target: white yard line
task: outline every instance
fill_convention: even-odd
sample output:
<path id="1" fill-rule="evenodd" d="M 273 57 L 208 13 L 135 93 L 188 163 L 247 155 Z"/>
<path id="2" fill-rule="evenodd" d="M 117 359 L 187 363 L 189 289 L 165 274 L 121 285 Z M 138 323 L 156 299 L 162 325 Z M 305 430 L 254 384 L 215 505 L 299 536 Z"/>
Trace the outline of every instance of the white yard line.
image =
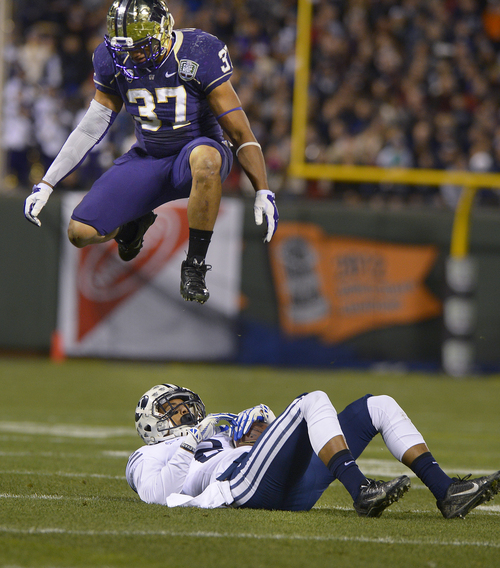
<path id="1" fill-rule="evenodd" d="M 366 475 L 380 477 L 394 477 L 405 474 L 411 477 L 416 477 L 407 467 L 394 459 L 380 459 L 358 458 L 357 462 L 360 468 Z M 462 475 L 460 476 L 471 474 L 476 477 L 494 473 L 498 470 L 492 470 L 484 469 L 480 470 L 464 469 L 463 466 L 459 468 L 447 466 L 440 464 L 447 474 L 451 476 Z"/>
<path id="2" fill-rule="evenodd" d="M 33 494 L 29 495 L 10 494 L 6 493 L 7 494 L 0 494 L 0 499 L 16 499 L 39 500 L 45 500 L 52 501 L 50 500 L 65 501 L 88 501 L 92 500 L 96 501 L 100 499 L 99 497 L 68 496 L 56 495 Z"/>
<path id="3" fill-rule="evenodd" d="M 76 477 L 78 478 L 83 477 L 98 478 L 109 479 L 126 480 L 125 476 L 115 476 L 103 474 L 89 473 L 56 472 L 41 472 L 13 470 L 0 470 L 0 475 L 26 475 L 35 477 L 36 476 L 43 476 L 48 477 L 53 476 L 72 477 Z"/>
<path id="4" fill-rule="evenodd" d="M 77 501 L 84 501 L 91 500 L 98 501 L 104 498 L 93 496 L 86 497 L 84 496 L 68 496 L 58 495 L 32 494 L 20 494 L 0 493 L 0 499 L 13 499 L 40 500 Z M 473 510 L 476 512 L 481 512 L 492 515 L 497 515 L 500 511 L 500 505 L 482 505 Z M 314 507 L 314 509 L 321 510 L 327 510 L 352 511 L 352 508 L 347 506 L 324 506 L 320 505 Z M 436 509 L 433 508 L 429 509 L 412 509 L 407 512 L 414 514 L 426 514 Z M 385 514 L 391 514 L 396 511 L 388 510 Z"/>
<path id="5" fill-rule="evenodd" d="M 89 455 L 88 453 L 68 453 L 64 452 L 38 451 L 0 451 L 0 457 L 32 457 L 36 456 L 45 457 L 76 458 L 88 459 Z M 126 451 L 104 451 L 95 452 L 98 455 L 111 458 L 118 458 L 127 460 L 131 453 Z"/>
<path id="6" fill-rule="evenodd" d="M 0 457 L 6 457 L 23 458 L 28 457 L 32 458 L 36 456 L 44 458 L 60 458 L 65 459 L 72 458 L 89 459 L 89 453 L 79 452 L 13 452 L 6 452 L 0 451 Z M 97 451 L 92 454 L 98 457 L 113 458 L 123 459 L 127 460 L 132 452 Z"/>
<path id="7" fill-rule="evenodd" d="M 384 537 L 378 538 L 372 537 L 331 535 L 325 536 L 321 535 L 277 534 L 228 533 L 197 531 L 193 532 L 159 531 L 149 530 L 145 531 L 95 530 L 84 531 L 80 530 L 70 530 L 54 527 L 33 527 L 25 529 L 19 529 L 12 527 L 0 526 L 0 533 L 30 535 L 60 535 L 100 537 L 148 537 L 155 536 L 177 538 L 202 538 L 213 539 L 224 538 L 233 539 L 278 540 L 287 540 L 321 542 L 355 542 L 375 544 L 435 546 L 477 547 L 500 548 L 500 543 L 485 541 L 441 541 L 430 539 L 415 539 Z"/>
<path id="8" fill-rule="evenodd" d="M 127 436 L 137 437 L 133 428 L 82 425 L 54 424 L 23 422 L 0 421 L 0 432 L 18 434 L 41 435 L 59 437 L 102 439 Z M 393 459 L 379 459 L 359 458 L 357 462 L 362 470 L 368 475 L 380 477 L 393 477 L 404 474 L 414 476 L 405 466 Z M 465 475 L 470 474 L 477 476 L 494 473 L 495 470 L 475 470 L 445 466 L 441 464 L 443 468 L 451 475 Z M 121 452 L 105 451 L 104 455 L 128 458 L 128 453 Z M 1 455 L 8 455 L 5 451 Z"/>
<path id="9" fill-rule="evenodd" d="M 60 437 L 101 439 L 128 436 L 136 436 L 136 431 L 132 428 L 80 425 L 54 424 L 23 422 L 14 422 L 0 421 L 0 432 L 28 435 L 40 435 Z"/>
<path id="10" fill-rule="evenodd" d="M 365 459 L 361 458 L 356 461 L 363 472 L 370 477 L 385 478 L 390 478 L 405 474 L 413 478 L 414 489 L 426 489 L 410 470 L 395 460 L 387 459 Z M 11 452 L 1 451 L 0 456 L 25 457 L 33 457 L 33 456 L 69 458 L 73 457 L 86 458 L 88 454 L 82 453 L 44 452 Z M 466 475 L 471 474 L 474 476 L 489 475 L 495 472 L 495 470 L 477 470 L 454 468 L 444 468 L 451 475 Z M 83 477 L 87 476 L 92 477 L 99 477 L 113 479 L 122 479 L 122 477 L 116 476 L 109 476 L 100 474 L 86 473 L 54 472 L 53 475 Z M 119 451 L 105 450 L 98 453 L 99 455 L 126 460 L 129 456 L 129 452 L 123 451 Z M 26 471 L 15 471 L 0 471 L 0 474 L 37 475 L 52 475 L 52 473 L 45 473 Z"/>

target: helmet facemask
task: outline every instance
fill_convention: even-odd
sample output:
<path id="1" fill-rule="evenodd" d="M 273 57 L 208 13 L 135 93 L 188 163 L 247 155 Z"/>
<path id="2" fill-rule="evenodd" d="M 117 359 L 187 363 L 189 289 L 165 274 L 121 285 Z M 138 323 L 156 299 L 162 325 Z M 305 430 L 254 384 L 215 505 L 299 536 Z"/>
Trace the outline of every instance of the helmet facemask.
<path id="1" fill-rule="evenodd" d="M 178 429 L 183 429 L 197 425 L 203 419 L 205 412 L 201 401 L 193 400 L 192 397 L 188 397 L 180 403 L 172 404 L 171 400 L 183 399 L 183 395 L 165 395 L 160 397 L 153 403 L 152 414 L 158 419 L 157 426 L 157 432 L 169 435 L 173 434 Z M 176 420 L 179 424 L 174 423 L 173 416 L 179 414 Z"/>
<path id="2" fill-rule="evenodd" d="M 129 3 L 125 0 L 115 0 L 108 13 L 107 22 L 108 31 L 104 39 L 117 69 L 128 79 L 137 79 L 142 77 L 146 74 L 159 68 L 167 51 L 172 32 L 174 21 L 164 0 L 133 0 Z"/>
<path id="3" fill-rule="evenodd" d="M 199 396 L 191 390 L 171 384 L 161 384 L 152 388 L 143 395 L 136 407 L 135 420 L 137 432 L 146 444 L 154 444 L 175 437 L 185 435 L 191 427 L 195 426 L 205 418 L 206 414 L 205 406 Z"/>

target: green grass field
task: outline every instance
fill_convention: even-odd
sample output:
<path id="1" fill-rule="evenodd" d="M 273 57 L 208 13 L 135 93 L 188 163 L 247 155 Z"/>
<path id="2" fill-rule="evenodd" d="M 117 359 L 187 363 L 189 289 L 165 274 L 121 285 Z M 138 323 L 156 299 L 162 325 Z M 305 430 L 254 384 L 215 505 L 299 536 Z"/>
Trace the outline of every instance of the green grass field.
<path id="1" fill-rule="evenodd" d="M 126 484 L 124 473 L 127 458 L 141 443 L 132 423 L 136 401 L 151 385 L 171 381 L 199 392 L 209 411 L 236 411 L 264 401 L 278 414 L 299 393 L 320 389 L 327 392 L 338 410 L 366 392 L 394 395 L 423 434 L 436 458 L 450 475 L 483 474 L 500 469 L 499 403 L 500 399 L 500 376 L 460 380 L 433 375 L 245 368 L 215 365 L 147 364 L 94 361 L 68 361 L 57 365 L 45 359 L 0 358 L 0 565 L 4 567 L 105 567 L 198 565 L 203 567 L 230 566 L 237 568 L 298 567 L 500 567 L 500 496 L 475 510 L 464 519 L 444 521 L 430 492 L 413 476 L 411 492 L 377 519 L 357 518 L 346 490 L 338 482 L 332 485 L 312 511 L 299 513 L 223 509 L 219 510 L 169 509 L 142 503 Z M 388 479 L 408 470 L 394 460 L 380 440 L 376 438 L 358 462 L 368 476 Z"/>

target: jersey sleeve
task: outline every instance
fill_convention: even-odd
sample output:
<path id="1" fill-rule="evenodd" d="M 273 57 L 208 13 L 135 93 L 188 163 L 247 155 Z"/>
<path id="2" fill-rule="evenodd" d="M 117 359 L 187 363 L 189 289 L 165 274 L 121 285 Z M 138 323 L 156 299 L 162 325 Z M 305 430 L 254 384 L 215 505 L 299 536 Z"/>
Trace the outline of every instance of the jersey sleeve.
<path id="1" fill-rule="evenodd" d="M 192 60 L 188 59 L 181 59 L 179 63 L 179 74 L 182 79 L 184 71 L 188 73 L 193 71 L 193 64 L 197 65 L 195 78 L 204 94 L 208 94 L 215 88 L 230 78 L 233 72 L 233 68 L 227 47 L 224 43 L 214 36 L 205 32 L 198 31 L 199 35 L 191 45 L 191 54 Z"/>
<path id="2" fill-rule="evenodd" d="M 142 501 L 148 503 L 165 505 L 168 496 L 173 493 L 180 493 L 194 455 L 180 448 L 180 443 L 161 443 L 151 446 L 146 446 L 133 453 L 128 460 L 126 471 L 126 479 L 133 490 L 137 492 Z"/>
<path id="3" fill-rule="evenodd" d="M 116 71 L 112 57 L 104 43 L 102 43 L 95 49 L 93 57 L 94 77 L 94 82 L 96 89 L 108 94 L 117 96 L 121 96 L 117 86 L 116 75 Z"/>

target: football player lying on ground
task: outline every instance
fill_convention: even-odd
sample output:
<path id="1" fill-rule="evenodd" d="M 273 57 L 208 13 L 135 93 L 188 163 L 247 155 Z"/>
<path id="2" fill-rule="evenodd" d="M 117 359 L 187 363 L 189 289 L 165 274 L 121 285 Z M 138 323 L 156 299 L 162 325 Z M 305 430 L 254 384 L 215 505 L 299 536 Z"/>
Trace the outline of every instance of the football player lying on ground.
<path id="1" fill-rule="evenodd" d="M 433 493 L 439 509 L 445 518 L 464 517 L 470 510 L 493 497 L 499 490 L 500 472 L 474 479 L 451 478 L 445 474 L 431 454 L 422 436 L 395 400 L 388 396 L 367 395 L 353 402 L 338 414 L 325 393 L 317 391 L 297 397 L 277 419 L 269 408 L 262 404 L 244 411 L 237 415 L 226 413 L 206 415 L 204 406 L 199 396 L 189 390 L 172 385 L 158 385 L 149 390 L 139 401 L 135 417 L 137 431 L 147 445 L 130 455 L 126 470 L 127 481 L 143 501 L 171 506 L 193 506 L 207 508 L 225 506 L 298 511 L 311 509 L 329 485 L 337 478 L 352 496 L 354 508 L 360 516 L 377 517 L 409 489 L 411 480 L 404 475 L 387 482 L 366 479 L 355 461 L 375 435 L 380 433 L 393 456 L 411 469 Z M 230 422 L 230 427 L 223 425 L 224 421 Z"/>
<path id="2" fill-rule="evenodd" d="M 265 241 L 270 241 L 276 229 L 279 217 L 274 194 L 269 188 L 263 154 L 230 81 L 233 69 L 227 47 L 217 37 L 197 29 L 173 30 L 174 20 L 165 0 L 114 0 L 109 8 L 105 40 L 97 47 L 93 56 L 95 96 L 81 122 L 71 134 L 52 164 L 25 202 L 25 217 L 39 227 L 39 216 L 55 186 L 79 166 L 95 145 L 101 141 L 123 107 L 135 120 L 136 142 L 130 150 L 116 160 L 114 165 L 98 179 L 73 212 L 68 229 L 68 236 L 72 244 L 79 248 L 116 239 L 120 258 L 129 262 L 139 254 L 146 232 L 156 219 L 154 209 L 167 202 L 188 197 L 189 243 L 186 260 L 182 261 L 180 291 L 184 300 L 205 303 L 210 296 L 205 282 L 206 271 L 211 268 L 205 261 L 219 209 L 222 183 L 232 168 L 233 154 L 223 132 L 234 146 L 236 156 L 256 192 L 254 204 L 255 221 L 259 225 L 267 221 Z"/>

